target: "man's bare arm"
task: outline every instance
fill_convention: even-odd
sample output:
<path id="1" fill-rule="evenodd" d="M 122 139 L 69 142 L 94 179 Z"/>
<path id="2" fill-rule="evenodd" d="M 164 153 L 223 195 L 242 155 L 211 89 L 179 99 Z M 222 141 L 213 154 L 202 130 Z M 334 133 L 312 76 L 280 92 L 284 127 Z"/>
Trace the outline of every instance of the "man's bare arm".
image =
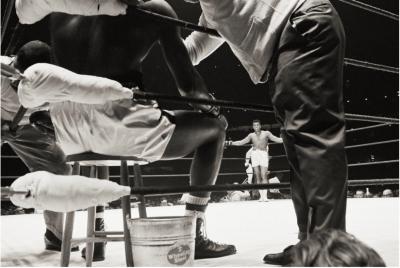
<path id="1" fill-rule="evenodd" d="M 166 25 L 161 31 L 160 45 L 161 45 L 164 56 L 169 69 L 175 80 L 179 91 L 182 96 L 211 99 L 211 97 L 204 81 L 192 64 L 187 50 L 181 38 L 180 33 L 178 28 L 171 25 Z M 192 105 L 193 107 L 207 112 L 212 107 L 209 105 Z M 177 16 L 169 5 L 165 10 L 167 14 L 162 14 L 177 18 Z"/>
<path id="2" fill-rule="evenodd" d="M 274 136 L 271 132 L 267 131 L 267 138 L 271 140 L 272 141 L 276 142 L 277 143 L 282 143 L 283 141 L 283 139 L 279 137 Z"/>
<path id="3" fill-rule="evenodd" d="M 244 138 L 244 139 L 237 141 L 227 141 L 227 145 L 238 146 L 244 145 L 251 142 L 250 133 L 249 135 Z"/>

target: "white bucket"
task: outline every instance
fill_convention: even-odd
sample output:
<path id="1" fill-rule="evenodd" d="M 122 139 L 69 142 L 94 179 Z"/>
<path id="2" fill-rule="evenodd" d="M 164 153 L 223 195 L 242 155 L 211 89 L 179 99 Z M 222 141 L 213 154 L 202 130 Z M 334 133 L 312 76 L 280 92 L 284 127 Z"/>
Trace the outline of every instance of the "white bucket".
<path id="1" fill-rule="evenodd" d="M 160 267 L 169 266 L 192 266 L 194 259 L 195 220 L 195 217 L 186 217 L 155 217 L 135 219 L 128 219 L 128 226 L 130 231 L 133 254 L 134 266 L 156 266 Z"/>

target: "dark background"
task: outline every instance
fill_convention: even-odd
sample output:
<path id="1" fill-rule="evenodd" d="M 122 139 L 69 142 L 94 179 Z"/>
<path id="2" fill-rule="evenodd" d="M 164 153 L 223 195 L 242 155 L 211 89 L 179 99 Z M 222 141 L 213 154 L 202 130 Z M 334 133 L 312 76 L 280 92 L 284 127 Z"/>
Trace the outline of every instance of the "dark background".
<path id="1" fill-rule="evenodd" d="M 343 21 L 347 38 L 346 57 L 376 63 L 397 67 L 399 63 L 399 22 L 357 8 L 336 0 L 332 0 Z M 399 85 L 398 74 L 387 73 L 349 66 L 345 66 L 344 98 L 346 113 L 353 113 L 398 118 L 398 95 Z M 226 43 L 197 67 L 210 89 L 218 99 L 222 99 L 253 103 L 270 104 L 266 85 L 254 85 L 246 72 L 230 50 Z M 160 48 L 155 46 L 144 63 L 145 84 L 150 91 L 177 94 L 175 85 L 162 58 Z M 388 144 L 348 150 L 349 163 L 369 162 L 398 159 L 398 142 Z M 272 114 L 247 111 L 225 110 L 224 112 L 230 124 L 230 129 L 249 125 L 253 119 L 257 118 L 261 120 L 266 129 L 270 129 L 275 135 L 279 135 L 279 128 Z M 347 145 L 394 139 L 398 139 L 398 124 L 375 129 L 349 133 L 347 137 Z M 398 163 L 349 168 L 349 179 L 398 178 Z M 177 174 L 188 173 L 190 161 L 185 160 L 166 162 L 159 162 L 143 167 L 143 174 Z M 46 19 L 32 26 L 24 26 L 22 38 L 16 42 L 16 49 L 28 40 L 39 39 L 48 42 L 48 27 Z M 2 157 L 2 185 L 8 185 L 15 176 L 27 173 L 26 169 L 18 159 L 6 159 Z M 168 0 L 181 19 L 196 23 L 201 11 L 199 6 L 186 3 L 181 0 Z M 364 2 L 398 14 L 399 0 L 364 0 Z M 171 176 L 170 178 L 151 178 L 145 180 L 145 184 L 173 184 L 188 183 L 187 178 Z M 15 29 L 16 18 L 14 10 L 2 41 L 2 55 L 6 52 L 12 33 Z M 245 172 L 242 160 L 223 161 L 221 172 Z M 225 152 L 225 157 L 243 157 L 248 147 L 230 147 Z M 288 166 L 285 158 L 271 159 L 270 170 L 287 170 Z M 245 174 L 232 176 L 220 176 L 217 183 L 241 182 L 246 178 Z M 227 138 L 238 139 L 248 135 L 249 127 L 242 127 L 240 131 L 228 131 Z M 271 156 L 284 154 L 283 145 L 271 145 Z M 371 123 L 347 121 L 347 129 L 368 125 Z M 2 146 L 2 156 L 13 154 L 8 146 Z M 161 103 L 162 108 L 186 108 L 186 107 Z M 288 180 L 288 173 L 281 173 L 280 178 L 284 181 Z M 8 1 L 1 1 L 2 16 Z M 187 30 L 182 30 L 183 38 L 189 34 Z M 112 174 L 117 174 L 117 170 L 112 170 Z"/>

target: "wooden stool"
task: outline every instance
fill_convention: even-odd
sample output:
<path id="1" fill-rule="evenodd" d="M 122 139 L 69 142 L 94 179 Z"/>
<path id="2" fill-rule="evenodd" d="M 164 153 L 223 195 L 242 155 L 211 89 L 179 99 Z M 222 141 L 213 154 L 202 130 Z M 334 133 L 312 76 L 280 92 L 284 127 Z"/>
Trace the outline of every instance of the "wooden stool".
<path id="1" fill-rule="evenodd" d="M 75 212 L 67 212 L 66 216 L 62 241 L 61 262 L 61 266 L 68 266 L 69 264 L 71 247 L 78 244 L 86 242 L 86 266 L 91 266 L 93 260 L 94 242 L 117 241 L 124 241 L 126 262 L 127 266 L 133 266 L 132 246 L 131 246 L 129 230 L 127 224 L 127 219 L 131 218 L 130 196 L 121 197 L 121 203 L 123 215 L 123 231 L 95 231 L 95 216 L 96 212 L 95 207 L 88 208 L 87 235 L 85 238 L 75 239 L 72 238 Z M 143 181 L 140 166 L 148 163 L 147 161 L 131 156 L 127 157 L 123 156 L 117 156 L 103 155 L 90 152 L 86 152 L 80 154 L 70 155 L 66 157 L 67 162 L 74 162 L 73 175 L 80 175 L 80 166 L 90 166 L 90 177 L 98 177 L 98 170 L 100 166 L 120 166 L 120 184 L 124 186 L 143 186 Z M 147 217 L 146 212 L 144 196 L 138 196 L 139 202 L 139 215 L 141 219 Z M 134 185 L 129 182 L 129 172 L 128 165 L 133 165 L 134 171 Z M 104 179 L 109 176 L 107 175 L 100 179 Z M 124 235 L 117 237 L 115 235 Z"/>

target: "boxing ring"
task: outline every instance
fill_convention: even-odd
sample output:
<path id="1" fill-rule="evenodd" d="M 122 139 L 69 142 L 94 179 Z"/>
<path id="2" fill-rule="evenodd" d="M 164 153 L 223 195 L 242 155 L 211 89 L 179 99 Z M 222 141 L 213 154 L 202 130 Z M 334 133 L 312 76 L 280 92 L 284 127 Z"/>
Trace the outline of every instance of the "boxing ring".
<path id="1" fill-rule="evenodd" d="M 235 244 L 237 248 L 237 254 L 226 257 L 214 259 L 196 260 L 194 266 L 205 267 L 228 266 L 232 267 L 269 266 L 262 263 L 262 257 L 267 252 L 278 252 L 287 245 L 296 241 L 297 233 L 296 221 L 293 206 L 290 199 L 268 201 L 267 202 L 247 201 L 223 203 L 210 203 L 207 213 L 207 234 L 217 241 L 222 241 Z M 380 254 L 388 266 L 399 266 L 398 223 L 398 214 L 393 212 L 399 211 L 398 198 L 353 198 L 348 199 L 347 230 L 372 247 Z M 60 257 L 58 252 L 47 251 L 43 249 L 43 236 L 44 230 L 42 214 L 28 214 L 24 215 L 3 216 L 1 227 L 2 236 L 1 261 L 1 266 L 58 266 Z M 106 260 L 102 262 L 95 262 L 92 266 L 107 267 L 118 267 L 125 266 L 124 253 L 124 245 L 120 243 L 107 243 Z M 147 208 L 148 216 L 165 216 L 180 215 L 185 207 L 181 206 L 153 207 Z M 121 213 L 119 209 L 105 210 L 105 221 L 109 230 L 116 230 L 122 225 Z M 70 266 L 84 266 L 85 262 L 80 256 L 80 252 L 72 252 Z M 77 226 L 86 226 L 86 212 L 76 212 L 75 220 Z M 85 232 L 84 228 L 75 228 L 74 237 L 82 237 Z M 133 217 L 138 217 L 137 209 L 133 209 Z M 29 223 L 29 228 L 24 227 Z"/>
<path id="2" fill-rule="evenodd" d="M 297 239 L 297 227 L 293 206 L 290 199 L 284 199 L 267 202 L 246 201 L 223 203 L 211 203 L 207 211 L 207 233 L 216 240 L 236 244 L 238 251 L 236 255 L 215 259 L 195 260 L 195 266 L 263 266 L 261 259 L 266 252 L 278 252 Z M 348 198 L 347 219 L 347 231 L 353 234 L 376 250 L 382 257 L 388 266 L 399 266 L 399 201 L 397 196 L 392 198 Z M 1 266 L 55 266 L 59 264 L 60 253 L 43 250 L 43 232 L 34 232 L 30 230 L 43 230 L 41 210 L 33 214 L 6 216 L 1 216 Z M 269 189 L 288 189 L 290 185 L 286 182 L 263 184 L 219 184 L 211 186 L 181 186 L 177 187 L 157 186 L 132 187 L 130 193 L 133 197 L 142 195 L 147 196 L 158 196 L 175 195 L 183 193 L 207 191 L 218 192 Z M 175 103 L 186 103 L 209 104 L 225 108 L 267 113 L 273 113 L 272 107 L 265 105 L 224 100 L 208 100 L 173 96 L 148 92 L 138 92 L 133 99 L 153 100 Z M 398 127 L 400 119 L 396 118 L 360 114 L 346 113 L 346 120 L 364 122 L 370 125 L 348 129 L 345 133 L 365 133 L 372 130 L 390 127 Z M 93 266 L 125 266 L 123 243 L 107 243 L 106 261 L 93 263 Z M 373 186 L 388 186 L 399 185 L 399 177 L 367 179 L 349 177 L 349 189 Z M 346 58 L 345 65 L 398 75 L 399 68 L 354 59 Z M 398 15 L 354 0 L 337 0 L 358 8 L 398 21 Z M 162 207 L 150 207 L 146 210 L 149 216 L 174 216 L 182 214 L 184 207 L 180 205 Z M 350 144 L 345 147 L 347 152 L 359 149 L 387 145 L 398 146 L 399 140 L 395 138 L 365 143 Z M 152 13 L 162 20 L 180 26 L 218 36 L 215 30 L 197 26 L 193 24 Z M 378 161 L 352 162 L 348 164 L 349 169 L 360 167 L 398 165 L 400 160 L 387 158 Z M 118 229 L 122 224 L 119 208 L 104 212 L 108 230 Z M 145 174 L 142 178 L 179 177 L 187 180 L 190 174 Z M 70 266 L 84 266 L 84 261 L 79 252 L 71 254 Z M 76 226 L 85 226 L 86 212 L 76 212 Z M 244 177 L 249 174 L 242 172 L 221 172 L 218 177 L 231 176 Z M 12 51 L 15 45 L 19 29 L 18 27 L 6 51 Z M 244 162 L 245 157 L 224 157 L 223 161 L 233 161 Z M 290 169 L 275 169 L 270 171 L 279 174 L 290 174 Z M 2 31 L 3 36 L 10 13 L 8 5 Z M 83 236 L 84 229 L 75 228 L 73 236 Z M 3 180 L 15 180 L 18 176 L 1 176 Z M 272 155 L 271 159 L 284 159 L 286 155 Z M 192 161 L 191 156 L 174 161 Z M 139 217 L 138 210 L 134 209 L 132 217 Z M 12 159 L 17 157 L 2 155 L 2 159 Z M 277 143 L 270 146 L 282 146 Z M 150 12 L 142 10 L 145 14 Z"/>

